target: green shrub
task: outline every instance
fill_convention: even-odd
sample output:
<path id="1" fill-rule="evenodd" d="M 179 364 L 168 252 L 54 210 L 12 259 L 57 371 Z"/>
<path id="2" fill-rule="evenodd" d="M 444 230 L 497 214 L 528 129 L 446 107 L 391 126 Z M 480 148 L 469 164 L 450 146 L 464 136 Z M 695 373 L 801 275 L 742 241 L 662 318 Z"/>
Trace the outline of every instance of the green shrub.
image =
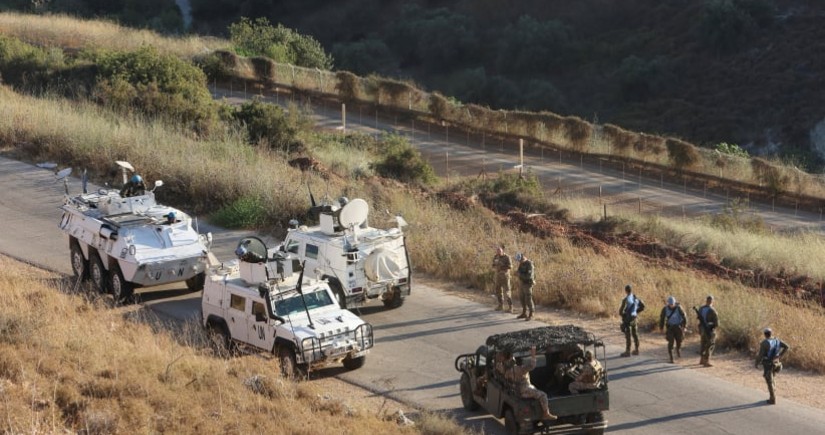
<path id="1" fill-rule="evenodd" d="M 325 52 L 319 42 L 310 36 L 302 35 L 279 24 L 273 27 L 266 18 L 261 17 L 253 21 L 243 16 L 239 21 L 229 26 L 230 38 L 238 54 L 249 57 L 258 56 L 265 56 L 277 62 L 293 64 L 298 66 L 328 70 L 332 68 L 333 58 Z"/>
<path id="2" fill-rule="evenodd" d="M 592 126 L 588 123 L 580 118 L 573 116 L 565 117 L 563 121 L 565 126 L 566 134 L 572 148 L 581 151 L 585 150 L 592 133 Z"/>
<path id="3" fill-rule="evenodd" d="M 749 209 L 749 203 L 747 199 L 737 198 L 724 206 L 721 212 L 717 214 L 710 215 L 709 220 L 710 225 L 732 232 L 738 230 L 744 230 L 755 233 L 762 234 L 767 233 L 767 228 L 762 218 L 757 215 L 748 213 Z"/>
<path id="4" fill-rule="evenodd" d="M 631 149 L 634 142 L 634 136 L 632 133 L 612 124 L 605 124 L 602 131 L 606 136 L 610 143 L 614 148 L 616 153 L 622 155 L 627 155 Z"/>
<path id="5" fill-rule="evenodd" d="M 398 106 L 403 105 L 401 104 L 407 100 L 402 97 L 406 97 L 411 93 L 414 88 L 413 86 L 406 82 L 385 78 L 379 78 L 377 81 L 379 90 L 382 96 L 387 97 L 381 99 L 383 104 L 390 104 Z"/>
<path id="6" fill-rule="evenodd" d="M 382 155 L 377 162 L 371 164 L 370 168 L 383 177 L 395 179 L 402 182 L 414 184 L 427 185 L 434 183 L 437 178 L 431 165 L 423 159 L 420 152 L 416 149 L 403 137 L 396 135 L 385 135 L 382 139 Z"/>
<path id="7" fill-rule="evenodd" d="M 735 144 L 730 144 L 725 142 L 721 142 L 716 145 L 715 149 L 721 153 L 725 154 L 739 157 L 748 158 L 750 154 L 745 150 Z"/>
<path id="8" fill-rule="evenodd" d="M 262 143 L 274 149 L 289 151 L 296 143 L 298 128 L 289 119 L 284 109 L 276 105 L 262 102 L 257 98 L 243 104 L 234 114 L 234 118 L 245 126 L 252 144 Z"/>
<path id="9" fill-rule="evenodd" d="M 204 72 L 208 79 L 214 79 L 221 80 L 230 77 L 232 72 L 231 68 L 237 61 L 237 55 L 223 51 L 216 51 L 201 56 L 197 56 L 193 59 L 193 63 L 199 67 Z"/>
<path id="10" fill-rule="evenodd" d="M 428 106 L 428 108 L 433 117 L 437 119 L 445 119 L 449 113 L 449 106 L 450 104 L 448 99 L 438 92 L 434 92 L 430 94 L 430 100 Z"/>
<path id="11" fill-rule="evenodd" d="M 211 221 L 217 225 L 229 228 L 255 228 L 265 224 L 267 213 L 264 202 L 260 199 L 252 196 L 243 196 L 236 200 L 232 203 L 221 208 L 211 216 Z"/>
<path id="12" fill-rule="evenodd" d="M 65 62 L 62 50 L 41 48 L 29 44 L 14 38 L 0 35 L 0 71 L 2 71 L 2 82 L 27 87 L 33 83 L 26 83 L 34 78 L 40 78 L 41 80 L 51 72 L 65 67 Z"/>
<path id="13" fill-rule="evenodd" d="M 132 52 L 105 52 L 95 55 L 99 70 L 98 82 L 95 91 L 98 101 L 108 106 L 122 110 L 131 110 L 135 108 L 149 115 L 175 119 L 203 130 L 213 129 L 216 118 L 216 106 L 207 87 L 205 74 L 197 67 L 172 55 L 160 53 L 149 45 Z"/>

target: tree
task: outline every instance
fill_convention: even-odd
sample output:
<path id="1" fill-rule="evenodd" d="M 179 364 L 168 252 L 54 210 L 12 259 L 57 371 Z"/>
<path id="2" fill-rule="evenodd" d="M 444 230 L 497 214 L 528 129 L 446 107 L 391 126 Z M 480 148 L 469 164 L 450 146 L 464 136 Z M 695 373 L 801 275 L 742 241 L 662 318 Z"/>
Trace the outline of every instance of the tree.
<path id="1" fill-rule="evenodd" d="M 230 38 L 238 54 L 245 56 L 265 56 L 282 63 L 290 63 L 298 66 L 328 70 L 332 68 L 333 60 L 323 49 L 320 43 L 312 37 L 299 34 L 293 30 L 280 25 L 272 26 L 266 18 L 259 18 L 253 21 L 248 18 L 242 17 L 239 21 L 229 26 Z"/>

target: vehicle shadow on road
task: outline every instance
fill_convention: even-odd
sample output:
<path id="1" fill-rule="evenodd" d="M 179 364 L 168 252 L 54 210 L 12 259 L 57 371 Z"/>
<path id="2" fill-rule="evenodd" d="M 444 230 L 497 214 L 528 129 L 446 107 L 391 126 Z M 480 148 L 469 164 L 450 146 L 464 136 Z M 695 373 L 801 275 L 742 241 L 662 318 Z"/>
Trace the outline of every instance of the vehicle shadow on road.
<path id="1" fill-rule="evenodd" d="M 647 360 L 635 363 L 630 363 L 619 366 L 608 364 L 609 370 L 609 380 L 614 381 L 626 378 L 640 376 L 644 376 L 656 373 L 662 373 L 685 369 L 679 365 L 666 365 L 661 362 L 653 360 Z M 611 358 L 607 361 L 615 360 Z"/>
<path id="2" fill-rule="evenodd" d="M 616 432 L 626 430 L 631 430 L 646 426 L 662 423 L 672 423 L 674 420 L 691 418 L 717 414 L 733 412 L 764 406 L 765 402 L 762 400 L 752 403 L 712 409 L 687 412 L 658 417 L 636 422 L 630 422 L 609 426 L 606 431 L 609 432 Z"/>

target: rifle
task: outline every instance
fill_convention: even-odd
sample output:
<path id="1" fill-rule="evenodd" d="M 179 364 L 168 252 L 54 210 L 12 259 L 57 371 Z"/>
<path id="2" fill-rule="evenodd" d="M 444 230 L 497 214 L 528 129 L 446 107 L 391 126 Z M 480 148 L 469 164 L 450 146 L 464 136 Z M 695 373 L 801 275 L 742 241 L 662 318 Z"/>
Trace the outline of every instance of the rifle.
<path id="1" fill-rule="evenodd" d="M 705 320 L 702 316 L 699 310 L 696 306 L 692 307 L 695 312 L 696 312 L 702 331 L 705 331 L 710 332 L 710 331 L 705 322 Z"/>

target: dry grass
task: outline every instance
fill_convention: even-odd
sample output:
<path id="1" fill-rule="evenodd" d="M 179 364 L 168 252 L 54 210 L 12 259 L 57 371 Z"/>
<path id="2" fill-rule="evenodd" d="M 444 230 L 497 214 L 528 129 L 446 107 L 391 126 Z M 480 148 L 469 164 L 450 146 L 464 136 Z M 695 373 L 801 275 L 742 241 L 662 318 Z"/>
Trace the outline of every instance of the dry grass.
<path id="1" fill-rule="evenodd" d="M 71 49 L 106 49 L 131 51 L 146 45 L 153 46 L 162 52 L 186 58 L 230 47 L 229 41 L 210 37 L 187 37 L 175 38 L 162 36 L 155 32 L 146 30 L 138 30 L 118 25 L 112 22 L 100 20 L 83 20 L 64 15 L 34 15 L 9 12 L 0 13 L 0 33 L 16 37 L 33 44 L 44 46 L 54 46 Z"/>
<path id="2" fill-rule="evenodd" d="M 66 281 L 0 256 L 0 266 L 4 272 L 0 278 L 0 377 L 4 405 L 0 409 L 0 431 L 7 433 L 50 433 L 67 432 L 106 433 L 273 433 L 312 434 L 324 427 L 327 432 L 360 434 L 379 433 L 417 433 L 415 429 L 405 429 L 383 419 L 376 410 L 354 408 L 339 398 L 329 398 L 311 382 L 295 383 L 281 379 L 275 362 L 252 356 L 227 359 L 214 355 L 198 325 L 164 325 L 149 316 L 115 310 L 98 301 L 66 293 Z"/>
<path id="3" fill-rule="evenodd" d="M 742 229 L 725 230 L 711 224 L 706 217 L 694 218 L 672 218 L 664 216 L 640 215 L 636 212 L 623 212 L 619 209 L 615 209 L 610 214 L 622 218 L 619 231 L 632 230 L 651 236 L 669 245 L 694 253 L 712 253 L 724 264 L 730 267 L 753 269 L 760 269 L 771 274 L 777 274 L 783 270 L 789 275 L 808 275 L 816 280 L 825 279 L 825 266 L 820 259 L 825 257 L 825 243 L 820 235 L 808 232 L 787 234 L 771 232 L 755 232 Z M 559 200 L 558 205 L 571 211 L 572 217 L 576 220 L 599 220 L 602 213 L 602 205 L 596 200 L 586 198 L 576 199 Z"/>

